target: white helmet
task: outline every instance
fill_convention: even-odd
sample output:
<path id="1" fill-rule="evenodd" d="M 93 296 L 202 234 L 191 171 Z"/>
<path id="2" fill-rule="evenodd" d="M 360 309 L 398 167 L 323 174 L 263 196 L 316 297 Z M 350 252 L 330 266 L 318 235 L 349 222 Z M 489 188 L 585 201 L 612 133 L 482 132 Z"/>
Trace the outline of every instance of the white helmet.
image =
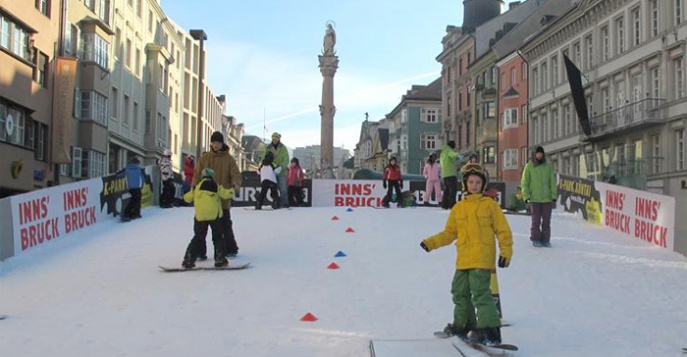
<path id="1" fill-rule="evenodd" d="M 170 149 L 165 149 L 163 153 L 163 156 L 170 157 L 172 156 L 172 153 Z"/>

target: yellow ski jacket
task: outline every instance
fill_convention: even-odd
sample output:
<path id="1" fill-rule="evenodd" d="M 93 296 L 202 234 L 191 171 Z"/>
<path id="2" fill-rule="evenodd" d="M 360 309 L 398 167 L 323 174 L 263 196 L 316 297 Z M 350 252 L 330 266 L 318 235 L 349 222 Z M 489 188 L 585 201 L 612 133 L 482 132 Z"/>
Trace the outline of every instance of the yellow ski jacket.
<path id="1" fill-rule="evenodd" d="M 221 199 L 226 200 L 230 200 L 234 194 L 234 189 L 226 189 L 212 180 L 204 178 L 190 191 L 184 194 L 184 200 L 189 203 L 194 202 L 195 218 L 199 221 L 212 221 L 223 216 L 222 204 Z"/>

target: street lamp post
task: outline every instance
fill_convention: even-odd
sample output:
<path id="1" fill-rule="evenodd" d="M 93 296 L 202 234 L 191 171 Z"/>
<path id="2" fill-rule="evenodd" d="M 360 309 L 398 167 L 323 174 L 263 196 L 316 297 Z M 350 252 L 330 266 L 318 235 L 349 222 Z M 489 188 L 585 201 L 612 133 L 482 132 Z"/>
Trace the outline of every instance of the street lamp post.
<path id="1" fill-rule="evenodd" d="M 196 29 L 194 30 L 190 30 L 190 34 L 194 39 L 199 41 L 200 45 L 199 56 L 199 71 L 198 101 L 197 112 L 196 135 L 196 159 L 199 160 L 201 155 L 202 127 L 202 115 L 204 108 L 204 87 L 205 65 L 204 43 L 207 39 L 207 34 L 201 29 Z"/>

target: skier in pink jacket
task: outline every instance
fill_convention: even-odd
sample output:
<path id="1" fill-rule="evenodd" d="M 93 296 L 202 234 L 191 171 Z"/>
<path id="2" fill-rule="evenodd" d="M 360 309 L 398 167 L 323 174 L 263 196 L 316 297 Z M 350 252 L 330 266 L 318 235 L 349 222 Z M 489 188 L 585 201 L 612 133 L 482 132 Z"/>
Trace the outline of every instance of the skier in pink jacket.
<path id="1" fill-rule="evenodd" d="M 432 193 L 434 193 L 436 197 L 436 201 L 439 202 L 441 201 L 441 170 L 440 165 L 436 161 L 437 156 L 436 153 L 431 153 L 423 169 L 423 175 L 426 180 L 426 185 L 425 194 L 423 200 L 425 205 L 429 205 L 430 203 Z"/>

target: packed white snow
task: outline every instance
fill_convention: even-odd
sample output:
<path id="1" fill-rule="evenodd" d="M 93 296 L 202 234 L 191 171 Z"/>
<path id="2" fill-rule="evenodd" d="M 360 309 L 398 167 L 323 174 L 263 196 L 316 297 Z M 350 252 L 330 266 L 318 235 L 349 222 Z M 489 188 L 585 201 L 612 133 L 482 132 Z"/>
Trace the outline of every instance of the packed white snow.
<path id="1" fill-rule="evenodd" d="M 193 208 L 144 209 L 144 218 L 124 224 L 112 219 L 0 263 L 0 313 L 9 316 L 0 322 L 0 355 L 25 357 L 122 356 L 369 356 L 370 340 L 409 339 L 434 339 L 432 334 L 452 320 L 453 306 L 450 293 L 456 253 L 454 245 L 427 254 L 419 246 L 420 240 L 442 229 L 449 212 L 438 208 L 381 209 L 328 207 L 256 212 L 237 207 L 231 210 L 242 261 L 251 261 L 250 269 L 236 271 L 161 272 L 157 265 L 179 266 L 192 233 Z M 687 344 L 687 258 L 564 214 L 553 215 L 551 248 L 534 248 L 529 241 L 529 216 L 507 216 L 514 235 L 514 256 L 510 268 L 498 270 L 504 320 L 513 325 L 502 329 L 503 341 L 520 347 L 512 356 L 677 356 Z M 300 321 L 307 312 L 318 318 L 313 322 Z M 326 268 L 334 262 L 340 269 Z M 334 257 L 340 250 L 346 257 Z"/>

